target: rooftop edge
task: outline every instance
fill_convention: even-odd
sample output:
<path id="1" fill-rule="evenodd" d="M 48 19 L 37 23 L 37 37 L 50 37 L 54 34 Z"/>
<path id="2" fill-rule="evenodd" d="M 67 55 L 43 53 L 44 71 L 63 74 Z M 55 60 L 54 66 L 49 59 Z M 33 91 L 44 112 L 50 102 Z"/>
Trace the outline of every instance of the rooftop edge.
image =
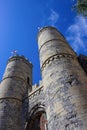
<path id="1" fill-rule="evenodd" d="M 11 57 L 8 59 L 8 60 L 7 64 L 12 61 L 17 60 L 21 60 L 27 64 L 31 66 L 31 69 L 33 67 L 32 63 L 24 56 L 23 55 L 19 56 L 20 55 L 15 55 Z"/>
<path id="2" fill-rule="evenodd" d="M 56 27 L 52 26 L 47 26 L 40 28 L 38 34 L 37 39 L 41 33 L 45 30 L 49 29 L 53 29 L 57 31 L 58 31 Z"/>

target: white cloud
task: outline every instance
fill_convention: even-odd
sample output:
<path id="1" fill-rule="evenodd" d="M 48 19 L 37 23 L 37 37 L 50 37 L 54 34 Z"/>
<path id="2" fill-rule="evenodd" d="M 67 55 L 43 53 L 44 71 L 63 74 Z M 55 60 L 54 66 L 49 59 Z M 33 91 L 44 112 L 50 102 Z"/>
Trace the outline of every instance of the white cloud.
<path id="1" fill-rule="evenodd" d="M 48 16 L 48 20 L 49 24 L 54 25 L 56 24 L 59 18 L 59 14 L 55 11 L 52 9 L 51 8 L 51 13 L 49 17 Z"/>
<path id="2" fill-rule="evenodd" d="M 73 48 L 77 53 L 83 52 L 86 53 L 87 51 L 87 19 L 81 16 L 77 16 L 74 20 L 74 24 L 73 24 L 70 26 L 68 28 L 66 32 L 66 35 L 67 39 Z"/>

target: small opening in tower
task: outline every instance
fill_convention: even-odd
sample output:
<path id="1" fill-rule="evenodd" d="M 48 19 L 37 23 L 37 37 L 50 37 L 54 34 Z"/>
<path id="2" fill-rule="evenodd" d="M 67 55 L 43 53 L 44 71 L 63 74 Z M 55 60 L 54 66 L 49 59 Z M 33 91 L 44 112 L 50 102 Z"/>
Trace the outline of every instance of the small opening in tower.
<path id="1" fill-rule="evenodd" d="M 27 82 L 28 86 L 30 83 L 30 79 L 31 78 L 27 77 Z"/>

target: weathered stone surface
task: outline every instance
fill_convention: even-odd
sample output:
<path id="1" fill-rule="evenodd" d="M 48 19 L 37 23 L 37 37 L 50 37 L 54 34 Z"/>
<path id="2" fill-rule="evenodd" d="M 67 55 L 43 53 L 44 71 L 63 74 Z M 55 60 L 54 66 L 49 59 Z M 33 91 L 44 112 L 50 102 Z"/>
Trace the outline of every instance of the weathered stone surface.
<path id="1" fill-rule="evenodd" d="M 28 96 L 28 90 L 31 90 L 32 78 L 32 65 L 23 57 L 19 56 L 15 56 L 11 58 L 10 58 L 7 65 L 2 81 L 0 85 L 0 130 L 24 130 L 24 127 L 26 119 L 25 114 L 28 113 L 28 109 L 23 109 L 26 103 L 27 107 L 28 108 L 28 104 L 22 100 L 27 96 Z"/>
<path id="2" fill-rule="evenodd" d="M 86 115 L 87 117 L 86 105 L 87 107 L 87 79 L 86 75 L 81 67 L 78 62 L 77 56 L 68 44 L 62 35 L 60 35 L 58 34 L 56 29 L 49 27 L 46 28 L 41 30 L 38 39 L 40 51 L 40 60 L 42 71 L 42 78 L 44 86 L 45 99 L 47 116 L 48 122 L 48 130 L 86 130 L 87 128 L 87 121 L 85 118 Z M 81 100 L 81 104 L 80 102 Z M 78 110 L 79 108 L 79 112 Z"/>
<path id="3" fill-rule="evenodd" d="M 85 71 L 84 73 L 86 62 L 84 61 L 84 57 L 86 61 L 86 57 L 81 56 L 78 63 L 78 58 L 76 54 L 68 44 L 67 42 L 61 33 L 57 31 L 58 30 L 53 27 L 46 27 L 42 29 L 41 29 L 38 36 L 39 49 L 40 53 L 40 61 L 42 76 L 42 82 L 41 80 L 39 87 L 38 85 L 34 85 L 32 89 L 32 67 L 31 63 L 29 63 L 27 59 L 22 56 L 15 56 L 9 59 L 0 87 L 0 130 L 56 130 L 87 130 L 87 77 Z M 40 119 L 44 114 L 44 122 Z"/>

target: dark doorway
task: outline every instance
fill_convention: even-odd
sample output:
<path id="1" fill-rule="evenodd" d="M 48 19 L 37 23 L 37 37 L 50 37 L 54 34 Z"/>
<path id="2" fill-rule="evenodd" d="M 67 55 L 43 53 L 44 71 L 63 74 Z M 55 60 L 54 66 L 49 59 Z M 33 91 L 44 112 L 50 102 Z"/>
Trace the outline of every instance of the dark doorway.
<path id="1" fill-rule="evenodd" d="M 38 113 L 31 118 L 29 122 L 26 130 L 47 130 L 47 124 L 46 113 L 38 112 L 40 113 Z"/>

